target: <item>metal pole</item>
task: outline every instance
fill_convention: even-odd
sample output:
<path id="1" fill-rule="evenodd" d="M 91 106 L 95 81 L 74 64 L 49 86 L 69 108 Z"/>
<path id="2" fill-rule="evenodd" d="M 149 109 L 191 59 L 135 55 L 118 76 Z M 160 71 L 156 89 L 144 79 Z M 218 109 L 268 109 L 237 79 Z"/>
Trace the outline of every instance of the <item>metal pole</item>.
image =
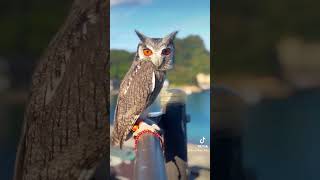
<path id="1" fill-rule="evenodd" d="M 134 179 L 137 180 L 167 180 L 163 154 L 162 148 L 160 144 L 160 140 L 158 138 L 151 134 L 145 133 L 147 134 L 142 134 L 139 139 L 137 146 L 137 150 L 134 171 Z"/>
<path id="2" fill-rule="evenodd" d="M 176 89 L 171 89 L 169 90 L 164 90 L 161 94 L 161 106 L 164 113 L 162 117 L 160 122 L 160 126 L 164 131 L 164 140 L 166 167 L 167 175 L 169 180 L 187 180 L 187 146 L 186 125 L 187 119 L 185 107 L 186 95 L 182 90 Z"/>

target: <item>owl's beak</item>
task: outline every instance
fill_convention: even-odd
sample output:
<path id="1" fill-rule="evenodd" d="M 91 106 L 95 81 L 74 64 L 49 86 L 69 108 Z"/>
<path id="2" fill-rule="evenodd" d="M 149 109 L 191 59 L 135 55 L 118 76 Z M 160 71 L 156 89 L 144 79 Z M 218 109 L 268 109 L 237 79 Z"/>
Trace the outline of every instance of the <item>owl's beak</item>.
<path id="1" fill-rule="evenodd" d="M 152 62 L 158 69 L 166 63 L 166 58 L 164 57 L 159 57 L 155 58 L 152 58 L 151 60 Z M 165 69 L 168 70 L 172 69 L 173 67 L 173 60 L 172 62 L 171 60 L 169 65 L 166 65 Z"/>
<path id="2" fill-rule="evenodd" d="M 153 58 L 152 60 L 153 64 L 157 66 L 158 67 L 160 67 L 164 60 L 162 57 L 157 57 L 159 58 Z"/>

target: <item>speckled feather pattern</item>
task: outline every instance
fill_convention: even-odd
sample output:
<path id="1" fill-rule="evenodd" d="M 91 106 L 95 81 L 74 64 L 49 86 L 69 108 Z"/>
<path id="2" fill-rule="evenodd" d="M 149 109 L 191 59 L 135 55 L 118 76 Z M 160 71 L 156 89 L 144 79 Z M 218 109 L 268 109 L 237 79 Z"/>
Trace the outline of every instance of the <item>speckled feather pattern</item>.
<path id="1" fill-rule="evenodd" d="M 105 1 L 93 1 L 75 0 L 64 25 L 60 29 L 49 45 L 35 69 L 32 79 L 30 92 L 26 106 L 22 131 L 16 157 L 14 180 L 33 180 L 37 179 L 48 180 L 65 180 L 88 179 L 103 157 L 109 156 L 109 113 L 106 107 L 109 103 L 109 76 L 107 72 L 109 68 L 108 40 L 107 35 L 109 31 L 108 26 L 109 3 Z"/>
<path id="2" fill-rule="evenodd" d="M 145 60 L 138 61 L 134 61 L 130 69 L 124 78 L 120 86 L 116 109 L 115 114 L 114 124 L 114 128 L 111 141 L 113 145 L 120 145 L 121 149 L 123 144 L 125 140 L 135 122 L 141 114 L 146 108 L 152 104 L 158 95 L 163 85 L 165 78 L 165 71 L 158 71 L 155 66 L 151 61 Z M 152 80 L 154 72 L 154 86 Z"/>

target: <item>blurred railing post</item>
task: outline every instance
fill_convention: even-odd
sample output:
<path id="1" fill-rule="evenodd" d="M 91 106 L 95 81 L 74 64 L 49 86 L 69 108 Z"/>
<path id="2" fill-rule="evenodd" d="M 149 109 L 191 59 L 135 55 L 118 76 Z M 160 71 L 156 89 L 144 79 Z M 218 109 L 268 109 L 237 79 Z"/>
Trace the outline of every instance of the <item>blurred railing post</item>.
<path id="1" fill-rule="evenodd" d="M 211 129 L 211 137 L 213 137 L 214 146 L 214 150 L 213 157 L 215 166 L 214 167 L 213 180 L 231 180 L 235 179 L 239 180 L 250 179 L 246 177 L 246 171 L 243 166 L 242 154 L 242 141 L 244 130 L 246 126 L 246 111 L 247 105 L 243 99 L 236 93 L 230 89 L 224 87 L 214 86 L 213 89 L 213 113 L 214 125 Z"/>
<path id="2" fill-rule="evenodd" d="M 163 114 L 160 122 L 160 126 L 164 131 L 164 141 L 166 169 L 168 180 L 187 180 L 187 147 L 186 124 L 187 120 L 186 111 L 186 95 L 183 90 L 175 89 L 169 89 L 167 90 L 163 90 L 160 95 L 161 106 Z"/>

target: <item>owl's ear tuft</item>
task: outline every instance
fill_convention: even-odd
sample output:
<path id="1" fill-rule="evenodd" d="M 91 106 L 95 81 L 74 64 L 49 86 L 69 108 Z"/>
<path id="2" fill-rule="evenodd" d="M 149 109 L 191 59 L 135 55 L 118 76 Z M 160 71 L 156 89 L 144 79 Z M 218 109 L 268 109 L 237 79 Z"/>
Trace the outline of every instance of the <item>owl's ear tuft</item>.
<path id="1" fill-rule="evenodd" d="M 173 42 L 173 40 L 174 40 L 176 35 L 178 32 L 179 31 L 175 31 L 173 32 L 168 35 L 164 37 L 164 40 L 169 43 L 169 42 Z"/>
<path id="2" fill-rule="evenodd" d="M 145 42 L 147 38 L 146 36 L 139 32 L 140 31 L 135 30 L 135 31 L 137 35 L 141 41 L 141 42 Z"/>

